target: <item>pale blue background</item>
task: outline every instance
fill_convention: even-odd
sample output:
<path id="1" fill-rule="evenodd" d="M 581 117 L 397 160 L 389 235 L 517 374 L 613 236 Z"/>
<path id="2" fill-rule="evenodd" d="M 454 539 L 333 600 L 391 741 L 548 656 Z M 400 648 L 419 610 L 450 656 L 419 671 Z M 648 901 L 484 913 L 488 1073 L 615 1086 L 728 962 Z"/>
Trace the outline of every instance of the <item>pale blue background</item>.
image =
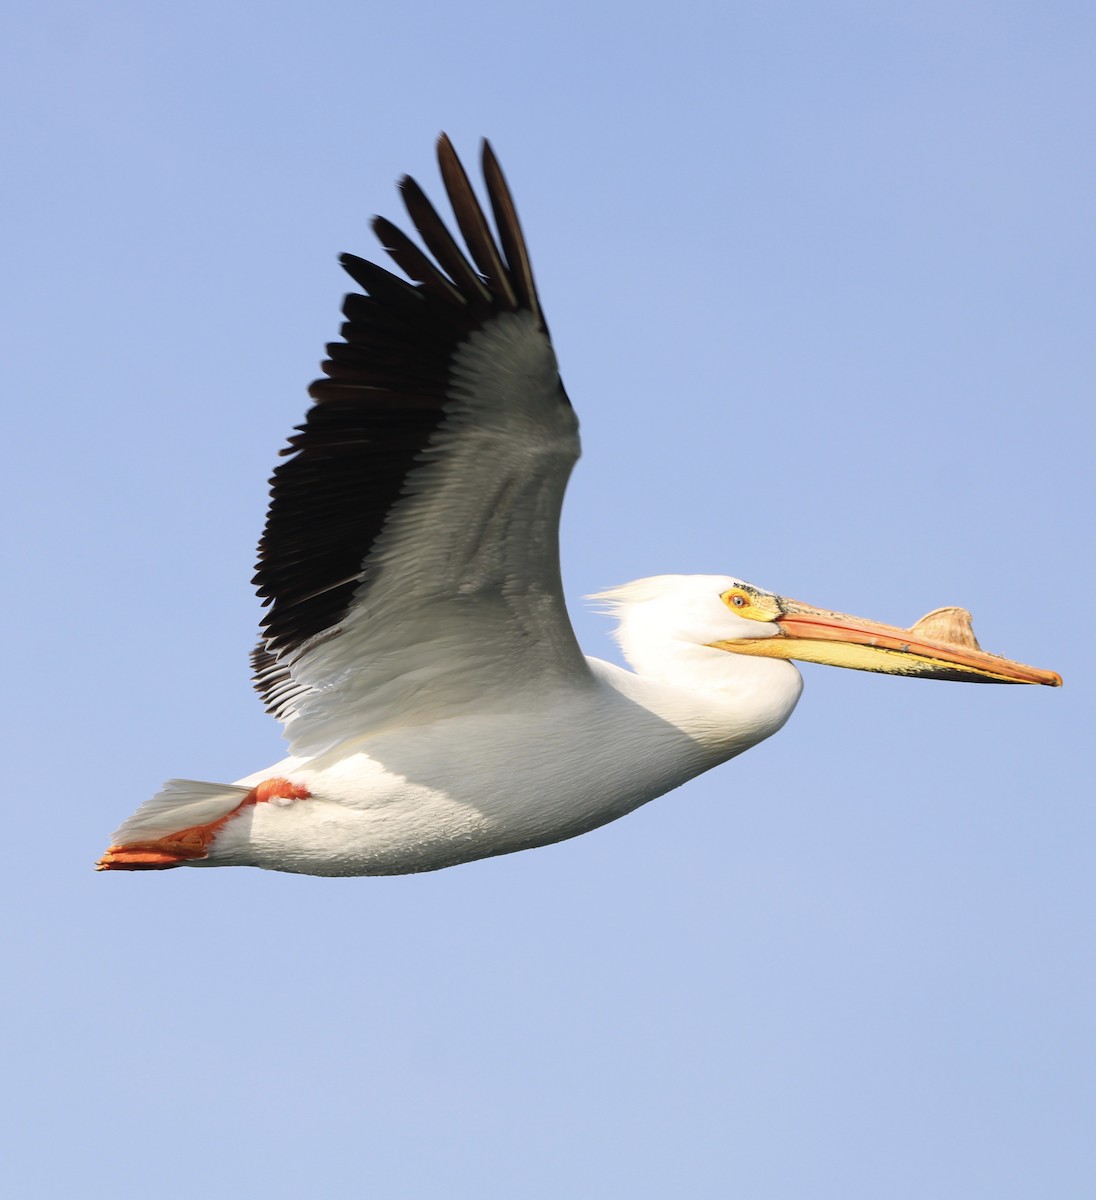
<path id="1" fill-rule="evenodd" d="M 1091 1196 L 1093 1165 L 1092 440 L 1094 11 L 1089 3 L 551 3 L 39 3 L 10 6 L 0 29 L 6 529 L 5 920 L 9 1194 L 21 1196 L 720 1197 L 900 1200 Z M 1064 673 L 1065 690 L 953 687 L 809 667 L 801 709 L 774 741 L 614 826 L 558 847 L 412 879 L 329 881 L 238 871 L 96 876 L 90 869 L 114 826 L 169 775 L 230 780 L 280 757 L 279 735 L 250 692 L 246 664 L 259 612 L 248 583 L 268 475 L 339 318 L 341 249 L 373 254 L 369 214 L 399 215 L 393 180 L 409 169 L 437 194 L 431 142 L 444 127 L 470 160 L 480 134 L 491 135 L 515 189 L 586 451 L 569 497 L 563 530 L 566 585 L 584 645 L 612 656 L 606 621 L 580 606 L 585 592 L 658 571 L 726 571 L 811 602 L 905 624 L 944 602 L 970 606 L 984 646 Z"/>

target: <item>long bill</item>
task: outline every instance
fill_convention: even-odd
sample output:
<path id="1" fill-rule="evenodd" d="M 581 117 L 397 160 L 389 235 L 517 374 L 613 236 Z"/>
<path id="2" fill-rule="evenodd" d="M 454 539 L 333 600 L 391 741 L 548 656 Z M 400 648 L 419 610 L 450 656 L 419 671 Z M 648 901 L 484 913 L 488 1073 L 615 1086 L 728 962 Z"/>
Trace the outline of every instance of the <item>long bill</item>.
<path id="1" fill-rule="evenodd" d="M 982 651 L 972 631 L 969 613 L 961 609 L 936 609 L 908 630 L 817 608 L 790 600 L 781 600 L 781 612 L 771 624 L 778 630 L 777 636 L 714 643 L 721 649 L 751 655 L 792 659 L 867 671 L 954 681 L 1062 686 L 1062 679 L 1058 673 L 1026 665 Z"/>

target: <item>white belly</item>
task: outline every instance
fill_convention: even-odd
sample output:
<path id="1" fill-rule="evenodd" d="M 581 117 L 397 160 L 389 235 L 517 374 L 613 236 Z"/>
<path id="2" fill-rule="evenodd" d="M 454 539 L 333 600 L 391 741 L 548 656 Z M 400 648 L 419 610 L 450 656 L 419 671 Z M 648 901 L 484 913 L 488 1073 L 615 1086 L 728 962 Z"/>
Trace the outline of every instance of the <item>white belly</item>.
<path id="1" fill-rule="evenodd" d="M 304 762 L 290 759 L 239 782 L 250 785 L 281 774 L 309 788 L 310 799 L 252 806 L 230 822 L 216 840 L 208 865 L 245 864 L 320 875 L 372 875 L 425 871 L 567 839 L 620 817 L 762 739 L 779 727 L 788 713 L 775 714 L 763 729 L 753 717 L 748 728 L 684 732 L 681 721 L 658 715 L 616 686 L 619 673 L 610 667 L 612 682 L 504 712 L 482 713 L 376 734 L 328 756 Z"/>

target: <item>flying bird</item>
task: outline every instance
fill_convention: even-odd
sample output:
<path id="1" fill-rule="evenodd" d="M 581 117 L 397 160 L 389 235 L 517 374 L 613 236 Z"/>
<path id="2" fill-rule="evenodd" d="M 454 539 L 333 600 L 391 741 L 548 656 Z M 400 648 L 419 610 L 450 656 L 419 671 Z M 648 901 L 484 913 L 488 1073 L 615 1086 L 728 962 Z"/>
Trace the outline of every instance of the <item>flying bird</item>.
<path id="1" fill-rule="evenodd" d="M 274 473 L 255 582 L 267 609 L 253 663 L 256 688 L 285 728 L 289 757 L 230 785 L 173 778 L 118 829 L 97 867 L 103 871 L 242 865 L 327 876 L 415 873 L 561 841 L 601 826 L 741 753 L 781 729 L 797 703 L 803 683 L 792 659 L 885 673 L 958 681 L 1060 685 L 1060 676 L 981 651 L 964 610 L 941 608 L 907 630 L 818 609 L 725 575 L 651 577 L 613 589 L 597 597 L 619 619 L 618 640 L 632 671 L 582 655 L 570 624 L 561 585 L 557 529 L 566 483 L 579 454 L 578 424 L 560 376 L 511 194 L 489 144 L 483 144 L 482 166 L 493 229 L 448 138 L 440 137 L 437 158 L 461 244 L 413 179 L 400 180 L 403 202 L 421 245 L 382 217 L 372 223 L 380 243 L 407 279 L 348 253 L 340 262 L 362 291 L 346 297 L 342 331 L 310 392 L 313 403 Z"/>

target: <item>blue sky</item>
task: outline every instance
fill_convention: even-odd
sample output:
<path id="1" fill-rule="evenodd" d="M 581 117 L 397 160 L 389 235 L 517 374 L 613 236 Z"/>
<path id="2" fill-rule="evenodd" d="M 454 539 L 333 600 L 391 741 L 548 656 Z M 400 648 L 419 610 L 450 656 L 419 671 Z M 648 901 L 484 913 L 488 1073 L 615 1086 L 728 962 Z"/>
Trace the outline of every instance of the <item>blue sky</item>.
<path id="1" fill-rule="evenodd" d="M 624 4 L 54 3 L 45 0 L 0 18 L 4 216 L 0 326 L 7 398 L 9 794 L 4 900 L 9 919 L 7 1166 L 19 1195 L 203 1195 L 452 1197 L 1002 1198 L 1086 1195 L 1093 1174 L 1094 1042 L 1092 726 L 1093 13 L 1082 3 L 689 3 L 648 11 Z M 809 602 L 903 624 L 947 602 L 969 606 L 986 648 L 1062 672 L 1064 690 L 951 686 L 806 667 L 806 694 L 787 728 L 764 746 L 614 825 L 567 844 L 423 877 L 324 881 L 241 870 L 98 876 L 90 868 L 114 826 L 169 775 L 231 780 L 280 757 L 279 733 L 250 692 L 246 663 L 259 612 L 248 583 L 269 472 L 339 321 L 341 250 L 373 254 L 370 214 L 400 215 L 393 180 L 408 170 L 437 195 L 431 145 L 444 128 L 469 160 L 490 135 L 514 188 L 585 450 L 564 513 L 564 575 L 580 638 L 591 653 L 615 657 L 606 623 L 581 596 L 660 571 L 728 572 Z"/>

